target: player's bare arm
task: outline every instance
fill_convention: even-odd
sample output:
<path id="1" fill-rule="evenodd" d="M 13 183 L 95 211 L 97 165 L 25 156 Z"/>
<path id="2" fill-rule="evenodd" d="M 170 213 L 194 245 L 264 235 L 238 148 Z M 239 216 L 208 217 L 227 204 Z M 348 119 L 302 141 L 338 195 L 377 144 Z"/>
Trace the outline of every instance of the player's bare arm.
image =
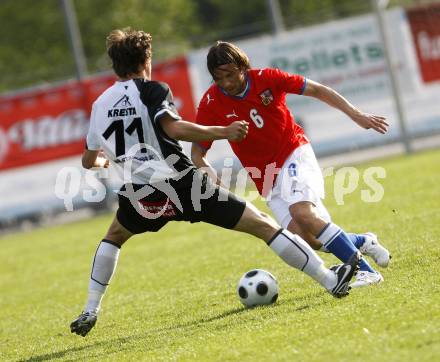
<path id="1" fill-rule="evenodd" d="M 208 141 L 222 139 L 226 139 L 230 141 L 241 141 L 246 137 L 248 130 L 248 122 L 244 121 L 235 121 L 226 127 L 218 126 L 204 126 L 181 120 L 177 120 L 173 118 L 168 114 L 164 114 L 159 121 L 166 134 L 171 138 L 179 140 L 192 142 L 203 141 Z"/>
<path id="2" fill-rule="evenodd" d="M 356 123 L 361 127 L 365 129 L 373 129 L 382 134 L 386 133 L 389 125 L 386 121 L 385 117 L 375 115 L 362 112 L 341 95 L 333 89 L 314 81 L 308 79 L 303 95 L 316 98 L 345 113 Z"/>
<path id="3" fill-rule="evenodd" d="M 93 150 L 85 150 L 82 156 L 82 166 L 87 169 L 89 169 L 95 167 L 100 167 L 107 168 L 109 165 L 109 160 L 105 157 L 101 151 Z"/>

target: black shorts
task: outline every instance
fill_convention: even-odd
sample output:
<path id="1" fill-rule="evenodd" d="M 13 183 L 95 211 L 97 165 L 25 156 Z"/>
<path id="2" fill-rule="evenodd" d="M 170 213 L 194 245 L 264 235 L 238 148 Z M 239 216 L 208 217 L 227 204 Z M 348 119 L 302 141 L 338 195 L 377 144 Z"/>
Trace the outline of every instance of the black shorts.
<path id="1" fill-rule="evenodd" d="M 201 221 L 229 229 L 233 229 L 240 219 L 246 207 L 246 202 L 225 189 L 220 187 L 212 182 L 207 173 L 199 170 L 192 170 L 183 180 L 164 182 L 160 188 L 155 185 L 145 185 L 127 184 L 122 187 L 118 196 L 119 202 L 119 207 L 117 211 L 117 219 L 121 225 L 134 234 L 146 232 L 157 232 L 170 221 L 188 221 L 192 223 Z M 129 198 L 121 194 L 131 190 L 138 191 L 142 189 L 154 191 L 150 194 L 137 201 L 138 196 Z M 205 196 L 200 196 L 200 190 Z M 170 191 L 169 186 L 176 192 Z"/>

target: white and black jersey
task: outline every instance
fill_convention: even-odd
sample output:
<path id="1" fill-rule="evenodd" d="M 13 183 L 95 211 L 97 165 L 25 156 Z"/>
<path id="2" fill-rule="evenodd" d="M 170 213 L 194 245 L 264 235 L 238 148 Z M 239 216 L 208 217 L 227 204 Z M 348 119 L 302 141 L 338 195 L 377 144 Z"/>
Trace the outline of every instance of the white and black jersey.
<path id="1" fill-rule="evenodd" d="M 125 183 L 144 184 L 152 184 L 165 180 L 179 178 L 179 173 L 194 167 L 192 163 L 184 153 L 179 143 L 165 134 L 158 120 L 166 113 L 177 121 L 181 119 L 175 107 L 171 90 L 166 83 L 136 79 L 125 81 L 117 81 L 99 96 L 93 104 L 89 131 L 87 135 L 86 146 L 89 150 L 102 150 L 113 165 L 117 168 Z"/>
<path id="2" fill-rule="evenodd" d="M 234 228 L 246 208 L 246 202 L 212 182 L 206 173 L 196 168 L 184 153 L 179 143 L 166 135 L 160 124 L 160 118 L 166 113 L 178 122 L 180 118 L 175 107 L 172 94 L 167 84 L 154 81 L 135 79 L 122 82 L 118 81 L 104 92 L 93 104 L 89 131 L 87 135 L 86 146 L 89 150 L 103 150 L 106 156 L 119 172 L 125 182 L 118 194 L 119 206 L 116 216 L 120 224 L 132 233 L 154 232 L 159 230 L 170 221 L 206 222 L 227 228 Z M 133 192 L 127 192 L 127 188 L 137 191 L 146 187 L 146 196 L 140 198 Z M 208 198 L 200 196 L 207 190 L 213 190 L 212 195 Z M 197 198 L 198 202 L 193 199 L 193 195 Z M 148 185 L 152 186 L 150 191 Z"/>

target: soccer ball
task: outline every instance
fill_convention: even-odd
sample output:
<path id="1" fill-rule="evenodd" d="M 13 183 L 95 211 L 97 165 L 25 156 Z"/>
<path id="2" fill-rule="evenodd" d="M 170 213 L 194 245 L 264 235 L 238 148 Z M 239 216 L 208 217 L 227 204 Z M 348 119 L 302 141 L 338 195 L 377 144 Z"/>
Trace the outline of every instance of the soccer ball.
<path id="1" fill-rule="evenodd" d="M 278 283 L 274 276 L 270 273 L 261 269 L 254 269 L 244 274 L 240 280 L 237 287 L 237 292 L 241 302 L 247 307 L 253 307 L 261 305 L 273 304 L 278 299 Z"/>

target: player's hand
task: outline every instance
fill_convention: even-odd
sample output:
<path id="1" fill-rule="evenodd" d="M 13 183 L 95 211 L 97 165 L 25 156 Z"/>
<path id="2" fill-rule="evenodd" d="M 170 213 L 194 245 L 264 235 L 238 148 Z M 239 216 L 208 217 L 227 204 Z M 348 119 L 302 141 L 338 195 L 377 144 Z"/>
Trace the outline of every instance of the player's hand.
<path id="1" fill-rule="evenodd" d="M 386 121 L 386 117 L 378 116 L 361 112 L 359 112 L 352 116 L 353 121 L 357 123 L 361 127 L 365 129 L 373 129 L 381 134 L 385 134 L 388 130 L 389 125 Z"/>
<path id="2" fill-rule="evenodd" d="M 230 141 L 238 142 L 243 140 L 247 135 L 248 131 L 248 127 L 249 123 L 243 120 L 241 121 L 236 121 L 230 124 L 230 125 L 226 127 L 227 139 Z"/>

